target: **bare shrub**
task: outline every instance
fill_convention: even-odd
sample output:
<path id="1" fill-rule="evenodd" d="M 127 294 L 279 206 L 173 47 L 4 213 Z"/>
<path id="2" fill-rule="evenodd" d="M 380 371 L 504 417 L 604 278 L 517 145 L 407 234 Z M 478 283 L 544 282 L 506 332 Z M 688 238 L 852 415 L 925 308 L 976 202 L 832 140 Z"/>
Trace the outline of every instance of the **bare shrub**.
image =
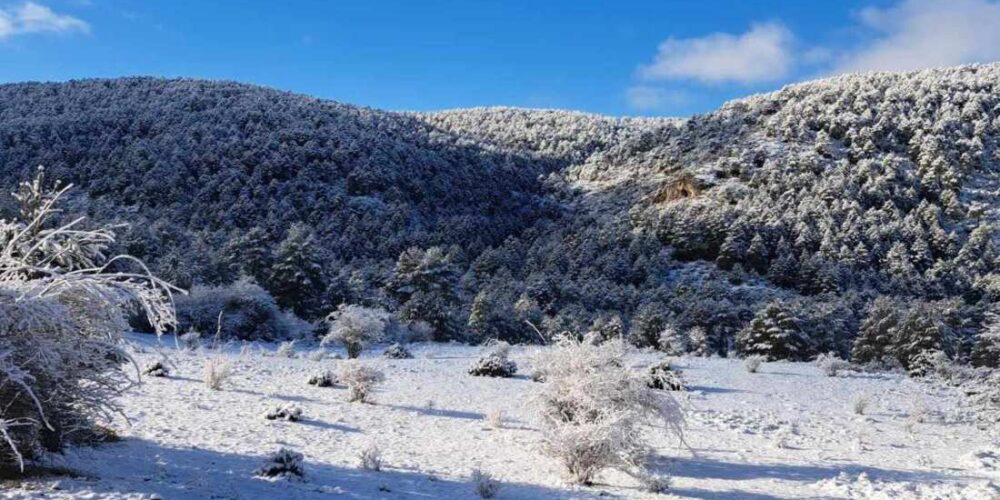
<path id="1" fill-rule="evenodd" d="M 170 371 L 168 367 L 161 361 L 155 361 L 144 368 L 142 373 L 145 375 L 155 377 L 164 377 L 168 376 Z"/>
<path id="2" fill-rule="evenodd" d="M 359 456 L 360 467 L 365 470 L 376 471 L 381 471 L 383 464 L 383 460 L 381 451 L 379 447 L 373 444 L 363 448 Z"/>
<path id="3" fill-rule="evenodd" d="M 481 498 L 487 499 L 494 498 L 500 491 L 502 484 L 489 473 L 477 468 L 472 470 L 470 475 L 470 479 L 473 485 L 474 492 Z"/>
<path id="4" fill-rule="evenodd" d="M 503 428 L 504 424 L 503 412 L 499 409 L 495 409 L 488 412 L 487 413 L 484 418 L 486 422 L 490 427 L 495 429 L 499 429 Z"/>
<path id="5" fill-rule="evenodd" d="M 347 386 L 348 390 L 348 401 L 353 402 L 370 402 L 370 396 L 376 386 L 384 380 L 384 374 L 380 371 L 372 367 L 364 365 L 355 360 L 348 360 L 341 365 L 338 374 L 339 381 Z"/>
<path id="6" fill-rule="evenodd" d="M 273 408 L 264 413 L 264 418 L 268 420 L 283 420 L 291 422 L 298 422 L 302 417 L 303 411 L 298 405 L 281 405 Z"/>
<path id="7" fill-rule="evenodd" d="M 283 358 L 295 358 L 296 356 L 295 345 L 296 341 L 292 340 L 281 343 L 276 350 L 276 356 Z"/>
<path id="8" fill-rule="evenodd" d="M 337 381 L 336 377 L 331 371 L 322 371 L 324 372 L 317 373 L 309 377 L 306 383 L 319 387 L 333 387 Z"/>
<path id="9" fill-rule="evenodd" d="M 57 207 L 69 186 L 47 191 L 41 169 L 33 182 L 23 183 L 15 197 L 21 208 L 16 220 L 0 220 L 0 401 L 0 469 L 24 470 L 25 461 L 36 458 L 43 450 L 59 451 L 65 444 L 90 438 L 100 420 L 110 420 L 116 411 L 117 394 L 134 382 L 121 364 L 132 361 L 122 348 L 122 334 L 130 329 L 125 316 L 137 310 L 157 334 L 173 328 L 175 318 L 171 295 L 175 289 L 151 275 L 139 260 L 125 255 L 108 258 L 108 250 L 114 246 L 116 225 L 86 229 L 83 218 L 66 218 Z"/>
<path id="10" fill-rule="evenodd" d="M 198 330 L 190 329 L 188 331 L 177 338 L 180 349 L 188 351 L 197 351 L 201 346 L 201 334 Z"/>
<path id="11" fill-rule="evenodd" d="M 859 415 L 863 415 L 865 414 L 870 403 L 870 396 L 864 393 L 859 393 L 854 396 L 852 400 L 852 407 L 854 414 Z"/>
<path id="12" fill-rule="evenodd" d="M 767 357 L 762 355 L 755 355 L 757 354 L 748 356 L 744 359 L 744 367 L 748 373 L 757 373 L 760 367 L 767 359 Z"/>
<path id="13" fill-rule="evenodd" d="M 373 342 L 381 341 L 384 337 L 390 317 L 388 313 L 380 309 L 364 307 L 359 305 L 348 305 L 344 304 L 326 318 L 330 325 L 328 333 L 322 340 L 323 345 L 333 342 L 340 342 L 345 346 L 349 359 L 357 358 L 365 346 Z"/>
<path id="14" fill-rule="evenodd" d="M 832 354 L 820 354 L 815 361 L 815 363 L 823 372 L 827 377 L 836 377 L 840 371 L 850 368 L 850 363 Z"/>
<path id="15" fill-rule="evenodd" d="M 327 351 L 321 347 L 310 352 L 308 356 L 308 359 L 315 362 L 319 362 L 324 360 L 327 356 Z"/>
<path id="16" fill-rule="evenodd" d="M 304 475 L 303 455 L 299 453 L 283 447 L 267 458 L 262 466 L 255 471 L 255 475 L 259 477 L 272 478 L 302 478 Z"/>
<path id="17" fill-rule="evenodd" d="M 221 390 L 223 385 L 231 378 L 232 374 L 231 363 L 222 355 L 215 355 L 205 359 L 203 367 L 203 381 L 207 387 L 213 390 Z"/>
<path id="18" fill-rule="evenodd" d="M 662 474 L 657 474 L 642 468 L 641 470 L 633 475 L 646 492 L 656 494 L 666 494 L 671 486 L 671 480 L 669 476 Z"/>
<path id="19" fill-rule="evenodd" d="M 599 345 L 594 345 L 565 336 L 556 339 L 556 343 L 541 360 L 545 362 L 546 383 L 532 400 L 541 421 L 544 452 L 562 462 L 571 481 L 582 484 L 590 484 L 597 473 L 606 468 L 616 468 L 628 471 L 643 467 L 649 452 L 644 431 L 655 422 L 663 422 L 667 431 L 682 439 L 683 416 L 680 406 L 668 393 L 651 389 L 646 384 L 645 378 L 625 368 L 626 344 L 619 339 L 612 339 Z"/>
<path id="20" fill-rule="evenodd" d="M 487 344 L 485 353 L 477 360 L 469 370 L 469 374 L 476 376 L 483 376 L 509 378 L 513 376 L 517 371 L 517 367 L 516 363 L 508 359 L 510 346 L 507 342 L 499 341 L 495 341 Z"/>

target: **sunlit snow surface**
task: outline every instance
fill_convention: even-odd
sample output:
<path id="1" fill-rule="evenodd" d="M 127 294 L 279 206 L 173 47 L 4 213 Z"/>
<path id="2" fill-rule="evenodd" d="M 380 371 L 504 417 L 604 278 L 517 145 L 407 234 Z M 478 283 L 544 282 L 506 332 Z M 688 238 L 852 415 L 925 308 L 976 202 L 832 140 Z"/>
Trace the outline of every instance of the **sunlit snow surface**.
<path id="1" fill-rule="evenodd" d="M 634 480 L 622 473 L 604 473 L 594 487 L 572 487 L 562 482 L 558 464 L 540 453 L 540 436 L 526 402 L 538 385 L 529 379 L 531 359 L 538 347 L 514 347 L 512 357 L 521 366 L 517 379 L 495 379 L 467 376 L 466 369 L 479 354 L 479 348 L 450 344 L 411 345 L 415 360 L 385 360 L 379 346 L 363 354 L 364 362 L 379 366 L 388 376 L 372 404 L 347 403 L 345 388 L 319 388 L 305 384 L 309 374 L 336 367 L 338 360 L 311 361 L 304 348 L 296 360 L 274 357 L 274 345 L 259 345 L 243 352 L 235 345 L 226 351 L 236 373 L 223 391 L 210 391 L 201 381 L 202 364 L 208 353 L 177 352 L 169 341 L 162 351 L 174 366 L 169 378 L 148 378 L 121 399 L 132 426 L 117 422 L 124 442 L 70 451 L 53 462 L 82 472 L 83 478 L 40 478 L 0 492 L 2 498 L 329 498 L 477 498 L 468 477 L 474 467 L 490 473 L 505 483 L 497 498 L 707 498 L 757 499 L 780 498 L 1000 498 L 1000 448 L 976 427 L 959 393 L 891 375 L 846 372 L 833 379 L 807 363 L 766 363 L 757 374 L 748 374 L 739 360 L 691 358 L 675 359 L 691 390 L 680 396 L 688 408 L 687 450 L 670 437 L 653 435 L 656 469 L 674 476 L 671 492 L 663 497 L 644 492 Z M 306 478 L 302 481 L 269 481 L 252 477 L 265 455 L 284 446 L 305 454 Z M 275 405 L 295 403 L 305 411 L 303 422 L 266 421 L 261 415 Z M 381 449 L 386 464 L 380 473 L 360 469 L 359 453 L 373 443 Z M 150 337 L 134 337 L 142 348 L 135 356 L 140 366 L 160 357 Z M 502 409 L 505 428 L 493 429 L 485 420 L 486 413 Z M 644 369 L 659 356 L 646 353 L 630 358 L 637 369 Z M 871 398 L 865 415 L 855 415 L 853 401 L 862 394 Z M 914 422 L 910 415 L 919 407 L 926 408 L 925 422 Z"/>

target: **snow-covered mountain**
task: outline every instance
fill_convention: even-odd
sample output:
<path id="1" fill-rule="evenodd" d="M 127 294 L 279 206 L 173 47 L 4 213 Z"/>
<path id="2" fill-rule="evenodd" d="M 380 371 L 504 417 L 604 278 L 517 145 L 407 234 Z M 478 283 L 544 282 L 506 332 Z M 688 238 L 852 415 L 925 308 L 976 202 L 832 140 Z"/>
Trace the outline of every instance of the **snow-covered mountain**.
<path id="1" fill-rule="evenodd" d="M 133 223 L 121 247 L 152 264 L 155 272 L 179 284 L 222 284 L 248 273 L 281 299 L 287 275 L 308 277 L 290 286 L 310 296 L 312 306 L 298 306 L 301 315 L 317 317 L 341 302 L 364 303 L 428 315 L 443 337 L 531 339 L 521 320 L 528 319 L 549 331 L 623 330 L 642 343 L 654 342 L 665 326 L 706 329 L 706 351 L 727 351 L 737 331 L 768 303 L 777 301 L 797 319 L 814 350 L 848 351 L 868 305 L 878 294 L 948 310 L 949 351 L 960 356 L 978 327 L 984 304 L 1000 296 L 995 250 L 1000 162 L 1000 64 L 894 74 L 853 75 L 790 86 L 777 92 L 729 102 L 716 112 L 683 120 L 614 118 L 565 111 L 483 108 L 424 114 L 384 112 L 229 82 L 137 78 L 0 85 L 0 172 L 7 185 L 26 178 L 36 165 L 45 165 L 52 176 L 82 186 L 77 208 L 103 220 L 120 219 Z M 394 278 L 409 264 L 437 280 L 422 297 Z"/>

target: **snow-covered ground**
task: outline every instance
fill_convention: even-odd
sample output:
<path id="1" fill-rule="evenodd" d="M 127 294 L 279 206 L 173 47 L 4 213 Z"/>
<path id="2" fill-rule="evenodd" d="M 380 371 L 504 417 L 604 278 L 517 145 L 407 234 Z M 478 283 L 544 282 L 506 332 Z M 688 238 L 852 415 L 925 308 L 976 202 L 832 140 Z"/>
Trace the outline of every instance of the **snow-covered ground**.
<path id="1" fill-rule="evenodd" d="M 305 384 L 309 374 L 335 367 L 339 360 L 312 361 L 303 349 L 297 359 L 276 358 L 273 345 L 226 351 L 235 375 L 221 391 L 212 391 L 202 383 L 202 366 L 208 355 L 163 348 L 174 366 L 168 378 L 148 378 L 121 398 L 131 425 L 118 425 L 123 442 L 72 450 L 53 462 L 80 472 L 80 477 L 41 478 L 0 492 L 3 498 L 238 498 L 257 499 L 325 498 L 333 494 L 348 498 L 476 498 L 468 475 L 476 467 L 503 481 L 498 498 L 514 499 L 619 497 L 650 498 L 631 477 L 618 473 L 605 473 L 596 487 L 569 487 L 562 481 L 558 464 L 539 452 L 539 434 L 525 401 L 538 386 L 528 378 L 532 354 L 542 348 L 514 347 L 512 357 L 522 369 L 515 379 L 469 377 L 465 371 L 480 353 L 477 347 L 419 343 L 410 347 L 416 359 L 382 360 L 378 347 L 363 354 L 364 363 L 380 366 L 387 377 L 371 404 L 348 403 L 343 387 L 321 388 Z M 975 426 L 959 395 L 951 389 L 933 387 L 895 375 L 848 373 L 832 378 L 806 363 L 766 363 L 757 374 L 747 373 L 740 360 L 680 358 L 673 365 L 682 370 L 690 390 L 678 395 L 688 409 L 687 449 L 665 434 L 651 436 L 657 451 L 656 468 L 674 477 L 668 497 L 754 499 L 783 498 L 1000 498 L 1000 448 Z M 305 481 L 269 481 L 252 477 L 264 456 L 284 446 L 305 454 Z M 305 413 L 301 422 L 268 421 L 261 414 L 278 404 L 298 404 Z M 379 473 L 359 467 L 360 451 L 373 445 L 381 449 L 385 464 Z M 141 365 L 158 358 L 150 338 L 139 338 L 146 347 L 135 355 Z M 495 409 L 504 412 L 504 427 L 495 430 L 484 418 Z M 631 359 L 638 369 L 659 358 L 654 354 L 638 354 Z M 865 396 L 869 400 L 864 416 L 854 413 L 855 400 Z"/>

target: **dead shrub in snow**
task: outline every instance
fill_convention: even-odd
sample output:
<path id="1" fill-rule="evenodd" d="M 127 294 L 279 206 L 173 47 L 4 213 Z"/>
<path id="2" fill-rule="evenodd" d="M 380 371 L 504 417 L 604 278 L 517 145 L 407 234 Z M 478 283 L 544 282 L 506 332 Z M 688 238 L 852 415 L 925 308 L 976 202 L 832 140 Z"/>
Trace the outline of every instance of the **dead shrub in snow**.
<path id="1" fill-rule="evenodd" d="M 748 373 L 757 373 L 760 367 L 764 361 L 766 361 L 767 357 L 762 355 L 755 355 L 757 354 L 748 356 L 744 360 L 744 367 Z"/>
<path id="2" fill-rule="evenodd" d="M 671 484 L 670 477 L 666 475 L 653 473 L 646 470 L 642 470 L 633 475 L 635 478 L 646 492 L 657 494 L 666 494 Z"/>
<path id="3" fill-rule="evenodd" d="M 201 346 L 201 334 L 198 330 L 189 329 L 187 332 L 177 337 L 178 344 L 180 349 L 188 351 L 197 351 Z"/>
<path id="4" fill-rule="evenodd" d="M 255 471 L 255 475 L 259 477 L 270 478 L 284 478 L 293 479 L 302 478 L 304 475 L 303 455 L 299 453 L 283 447 L 268 457 L 263 465 Z"/>
<path id="5" fill-rule="evenodd" d="M 380 471 L 383 465 L 383 461 L 381 451 L 379 447 L 373 444 L 371 444 L 362 450 L 359 456 L 360 467 L 365 470 L 376 471 L 376 472 Z"/>
<path id="6" fill-rule="evenodd" d="M 476 376 L 482 376 L 508 378 L 513 376 L 517 372 L 517 367 L 516 363 L 508 359 L 510 344 L 502 341 L 497 341 L 487 344 L 487 350 L 473 365 L 469 370 L 469 374 Z"/>
<path id="7" fill-rule="evenodd" d="M 309 385 L 313 385 L 319 387 L 333 387 L 336 383 L 337 380 L 335 375 L 329 371 L 324 371 L 310 376 L 307 382 Z"/>
<path id="8" fill-rule="evenodd" d="M 269 410 L 264 414 L 264 418 L 268 420 L 283 420 L 291 422 L 298 422 L 302 417 L 303 411 L 298 405 L 283 405 L 281 406 L 275 407 Z"/>
<path id="9" fill-rule="evenodd" d="M 485 416 L 485 420 L 490 427 L 496 429 L 501 429 L 503 426 L 503 414 L 502 410 L 496 409 L 488 412 Z"/>
<path id="10" fill-rule="evenodd" d="M 203 381 L 207 387 L 213 390 L 221 390 L 222 386 L 231 378 L 232 374 L 231 364 L 223 355 L 219 354 L 214 356 L 206 358 L 203 367 Z"/>
<path id="11" fill-rule="evenodd" d="M 357 358 L 367 344 L 380 341 L 384 338 L 386 328 L 389 322 L 390 316 L 386 311 L 380 309 L 364 307 L 359 305 L 349 305 L 343 304 L 326 318 L 330 325 L 327 335 L 321 341 L 323 345 L 333 342 L 340 342 L 345 346 L 349 359 Z"/>
<path id="12" fill-rule="evenodd" d="M 20 203 L 20 214 L 16 220 L 0 220 L 0 469 L 24 470 L 25 463 L 46 450 L 57 451 L 67 444 L 92 438 L 96 424 L 111 419 L 116 412 L 116 396 L 134 382 L 122 365 L 131 360 L 121 347 L 123 333 L 130 330 L 125 316 L 137 309 L 159 335 L 176 324 L 170 286 L 150 275 L 140 261 L 128 256 L 108 257 L 107 250 L 115 244 L 116 225 L 87 229 L 82 218 L 64 220 L 56 206 L 69 187 L 46 190 L 41 170 L 33 182 L 23 183 L 14 198 Z"/>
<path id="13" fill-rule="evenodd" d="M 475 493 L 481 498 L 487 499 L 494 498 L 499 492 L 501 488 L 501 484 L 498 480 L 494 479 L 490 473 L 481 470 L 477 468 L 472 471 L 470 475 L 470 479 L 473 485 Z"/>
<path id="14" fill-rule="evenodd" d="M 145 375 L 155 377 L 166 377 L 169 373 L 169 368 L 161 361 L 156 361 L 148 365 L 144 369 L 142 373 Z"/>
<path id="15" fill-rule="evenodd" d="M 406 347 L 399 343 L 395 343 L 390 346 L 383 352 L 383 357 L 391 359 L 412 359 L 413 355 L 406 348 Z"/>
<path id="16" fill-rule="evenodd" d="M 852 406 L 853 412 L 857 415 L 864 415 L 866 412 L 870 402 L 870 396 L 863 393 L 859 393 L 854 396 L 852 400 Z"/>
<path id="17" fill-rule="evenodd" d="M 295 346 L 296 340 L 281 342 L 275 353 L 277 357 L 286 358 L 295 358 L 296 356 Z"/>
<path id="18" fill-rule="evenodd" d="M 840 358 L 833 354 L 820 354 L 815 361 L 815 363 L 823 372 L 827 377 L 836 377 L 840 371 L 850 368 L 850 363 Z"/>
<path id="19" fill-rule="evenodd" d="M 568 337 L 561 337 L 539 361 L 543 362 L 547 381 L 532 400 L 541 421 L 544 452 L 562 463 L 573 483 L 591 484 L 595 475 L 605 468 L 618 468 L 626 471 L 643 470 L 649 452 L 644 431 L 653 424 L 662 423 L 667 431 L 681 438 L 683 418 L 680 406 L 669 394 L 648 388 L 644 377 L 625 368 L 626 344 L 621 340 L 613 339 L 599 345 L 594 345 Z"/>
<path id="20" fill-rule="evenodd" d="M 324 360 L 327 355 L 327 351 L 321 347 L 310 352 L 308 356 L 308 359 L 315 362 L 319 362 Z"/>
<path id="21" fill-rule="evenodd" d="M 362 364 L 356 360 L 348 360 L 342 364 L 338 372 L 338 377 L 339 381 L 347 386 L 348 390 L 348 401 L 353 402 L 369 402 L 371 394 L 376 386 L 384 380 L 384 374 L 375 368 L 368 366 Z"/>

